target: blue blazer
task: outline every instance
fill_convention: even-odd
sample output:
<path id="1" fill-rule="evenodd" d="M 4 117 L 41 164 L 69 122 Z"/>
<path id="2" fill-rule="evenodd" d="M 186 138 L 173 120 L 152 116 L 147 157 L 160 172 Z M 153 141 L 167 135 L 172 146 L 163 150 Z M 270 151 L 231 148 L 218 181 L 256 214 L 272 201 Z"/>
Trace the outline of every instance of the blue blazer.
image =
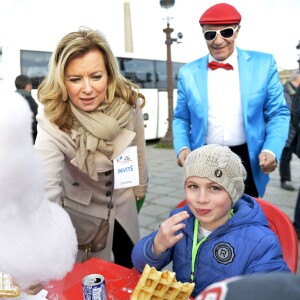
<path id="1" fill-rule="evenodd" d="M 280 81 L 274 57 L 270 54 L 252 51 L 247 51 L 237 48 L 238 54 L 238 59 L 242 108 L 242 112 L 251 166 L 256 186 L 260 197 L 264 196 L 265 189 L 270 177 L 262 173 L 259 166 L 258 156 L 262 149 L 266 149 L 271 150 L 276 156 L 277 161 L 279 160 L 288 135 L 290 115 L 283 93 L 283 87 Z M 193 150 L 205 144 L 207 131 L 208 115 L 207 68 L 208 59 L 208 55 L 185 65 L 180 69 L 178 81 L 177 103 L 174 111 L 173 120 L 173 140 L 176 156 L 183 147 Z"/>

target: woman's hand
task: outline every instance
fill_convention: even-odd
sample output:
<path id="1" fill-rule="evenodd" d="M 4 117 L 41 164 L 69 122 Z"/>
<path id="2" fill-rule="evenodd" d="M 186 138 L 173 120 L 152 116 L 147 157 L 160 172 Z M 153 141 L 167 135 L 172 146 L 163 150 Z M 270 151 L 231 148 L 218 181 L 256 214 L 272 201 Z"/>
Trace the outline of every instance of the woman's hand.
<path id="1" fill-rule="evenodd" d="M 41 291 L 44 287 L 43 284 L 39 283 L 34 285 L 33 285 L 29 287 L 26 291 L 27 294 L 31 295 L 35 295 Z"/>
<path id="2" fill-rule="evenodd" d="M 179 230 L 185 228 L 185 224 L 181 222 L 189 217 L 189 215 L 186 211 L 182 211 L 170 217 L 162 223 L 154 239 L 153 247 L 155 255 L 159 255 L 166 251 L 167 249 L 172 247 L 183 237 L 183 233 L 176 234 Z"/>

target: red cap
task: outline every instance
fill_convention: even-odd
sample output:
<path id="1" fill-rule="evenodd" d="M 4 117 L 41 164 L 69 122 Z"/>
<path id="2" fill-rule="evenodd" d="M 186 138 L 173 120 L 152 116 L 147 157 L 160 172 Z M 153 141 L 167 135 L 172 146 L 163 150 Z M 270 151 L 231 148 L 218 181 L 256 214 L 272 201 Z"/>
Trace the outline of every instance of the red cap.
<path id="1" fill-rule="evenodd" d="M 201 26 L 205 24 L 239 24 L 242 18 L 239 12 L 233 6 L 226 3 L 220 3 L 215 5 L 214 5 L 209 8 L 204 12 L 200 18 L 199 22 Z"/>

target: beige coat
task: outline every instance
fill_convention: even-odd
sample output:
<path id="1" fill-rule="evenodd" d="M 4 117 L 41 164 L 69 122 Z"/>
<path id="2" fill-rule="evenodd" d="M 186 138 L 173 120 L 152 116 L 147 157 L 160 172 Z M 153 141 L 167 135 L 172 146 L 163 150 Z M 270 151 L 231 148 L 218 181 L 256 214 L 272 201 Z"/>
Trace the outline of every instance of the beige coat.
<path id="1" fill-rule="evenodd" d="M 102 220 L 107 217 L 108 207 L 111 197 L 113 206 L 110 215 L 110 228 L 106 247 L 101 251 L 92 253 L 93 256 L 108 260 L 112 258 L 112 246 L 114 223 L 115 218 L 125 230 L 135 244 L 140 237 L 135 197 L 141 197 L 145 195 L 148 181 L 148 169 L 146 161 L 143 115 L 141 109 L 132 109 L 133 115 L 133 119 L 122 132 L 114 141 L 115 150 L 112 159 L 118 156 L 123 150 L 132 145 L 137 145 L 138 155 L 140 185 L 132 188 L 113 189 L 114 181 L 113 163 L 105 156 L 101 153 L 97 152 L 95 158 L 95 164 L 98 175 L 99 181 L 94 181 L 76 167 L 75 152 L 74 131 L 69 135 L 62 131 L 54 124 L 48 120 L 43 111 L 40 112 L 37 117 L 38 123 L 38 135 L 34 146 L 42 159 L 45 170 L 46 184 L 45 182 L 46 195 L 50 201 L 63 205 L 70 215 L 77 234 L 78 244 L 83 245 L 91 241 L 94 237 Z M 81 260 L 84 251 L 79 251 L 77 261 Z"/>

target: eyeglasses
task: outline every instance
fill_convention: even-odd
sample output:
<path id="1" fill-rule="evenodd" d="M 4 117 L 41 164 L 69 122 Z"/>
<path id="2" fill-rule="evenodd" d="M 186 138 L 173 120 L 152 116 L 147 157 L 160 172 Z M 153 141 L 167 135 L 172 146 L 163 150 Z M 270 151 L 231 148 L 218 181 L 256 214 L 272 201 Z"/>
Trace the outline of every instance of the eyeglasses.
<path id="1" fill-rule="evenodd" d="M 222 38 L 227 39 L 231 38 L 237 30 L 240 27 L 238 26 L 234 28 L 232 28 L 230 27 L 219 30 L 208 30 L 203 33 L 204 37 L 206 41 L 212 41 L 216 38 L 218 34 L 220 34 Z"/>

